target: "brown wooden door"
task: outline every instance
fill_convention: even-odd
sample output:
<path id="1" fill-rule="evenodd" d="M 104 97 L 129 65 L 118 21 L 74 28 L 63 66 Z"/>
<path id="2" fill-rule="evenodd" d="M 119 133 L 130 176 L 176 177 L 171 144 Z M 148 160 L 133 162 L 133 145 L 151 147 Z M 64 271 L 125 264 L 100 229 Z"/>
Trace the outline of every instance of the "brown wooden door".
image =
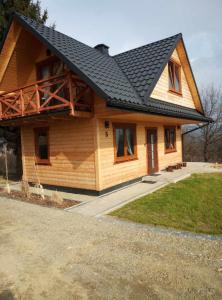
<path id="1" fill-rule="evenodd" d="M 147 147 L 148 165 L 148 174 L 152 174 L 156 172 L 158 172 L 158 160 L 157 141 L 157 129 L 155 128 L 151 128 L 147 129 Z"/>

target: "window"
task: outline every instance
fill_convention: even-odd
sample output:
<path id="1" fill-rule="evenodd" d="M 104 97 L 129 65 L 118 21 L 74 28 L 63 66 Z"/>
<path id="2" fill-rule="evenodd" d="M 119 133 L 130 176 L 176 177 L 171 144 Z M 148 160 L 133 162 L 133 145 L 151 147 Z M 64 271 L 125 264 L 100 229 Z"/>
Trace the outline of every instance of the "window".
<path id="1" fill-rule="evenodd" d="M 165 127 L 165 151 L 166 153 L 175 152 L 176 150 L 176 127 L 172 126 L 173 127 Z"/>
<path id="2" fill-rule="evenodd" d="M 115 162 L 119 162 L 131 160 L 137 158 L 136 147 L 136 126 L 133 124 L 113 124 L 114 130 L 114 152 Z"/>
<path id="3" fill-rule="evenodd" d="M 49 139 L 48 128 L 36 128 L 34 129 L 35 137 L 35 149 L 36 163 L 39 164 L 50 164 L 49 155 Z"/>
<path id="4" fill-rule="evenodd" d="M 37 74 L 37 80 L 41 80 L 46 79 L 53 76 L 60 75 L 64 73 L 64 64 L 59 60 L 55 57 L 51 57 L 47 59 L 36 64 Z"/>
<path id="5" fill-rule="evenodd" d="M 169 61 L 168 65 L 169 81 L 169 90 L 176 93 L 180 94 L 182 93 L 181 86 L 181 66 L 177 63 L 173 61 Z"/>
<path id="6" fill-rule="evenodd" d="M 64 72 L 64 67 L 65 69 L 63 62 L 62 62 L 55 57 L 54 58 L 53 56 L 49 58 L 36 64 L 37 80 L 45 80 L 51 77 L 62 75 Z M 40 104 L 42 105 L 50 96 L 51 95 L 47 92 L 54 92 L 58 89 L 60 85 L 52 84 L 52 82 L 48 81 L 44 81 L 43 85 L 44 89 L 45 92 L 40 92 Z M 58 96 L 65 98 L 66 96 L 66 91 L 63 87 L 58 94 Z M 50 102 L 51 106 L 52 105 L 62 104 L 59 101 L 53 98 Z"/>

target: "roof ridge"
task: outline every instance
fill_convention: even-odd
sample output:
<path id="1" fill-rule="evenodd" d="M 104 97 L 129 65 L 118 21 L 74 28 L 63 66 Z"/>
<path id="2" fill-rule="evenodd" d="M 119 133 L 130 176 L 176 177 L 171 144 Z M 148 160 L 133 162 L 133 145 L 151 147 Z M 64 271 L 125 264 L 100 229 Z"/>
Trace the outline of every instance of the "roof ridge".
<path id="1" fill-rule="evenodd" d="M 56 30 L 50 27 L 45 25 L 46 24 L 39 23 L 36 21 L 30 18 L 18 13 L 15 13 L 19 18 L 26 22 L 33 22 L 37 25 L 43 26 L 60 34 L 66 37 L 75 41 L 76 42 L 89 48 L 97 53 L 97 55 L 104 57 L 104 55 L 99 51 L 93 47 L 90 46 L 84 43 L 79 41 L 72 37 Z M 121 68 L 117 62 L 114 58 L 115 57 L 108 55 L 110 56 L 105 56 L 106 59 L 108 60 L 112 60 L 116 65 L 119 71 L 131 87 L 136 95 L 140 100 L 142 100 L 141 98 L 131 83 L 129 79 Z"/>
<path id="2" fill-rule="evenodd" d="M 144 45 L 137 47 L 133 48 L 123 52 L 121 52 L 112 56 L 113 57 L 119 56 L 120 55 L 125 54 L 132 51 L 143 48 L 144 47 L 146 47 L 157 43 L 162 42 L 166 40 L 174 38 L 178 38 L 180 35 L 182 38 L 182 33 L 179 33 L 174 35 L 158 40 Z"/>
<path id="3" fill-rule="evenodd" d="M 57 30 L 42 23 L 40 23 L 35 20 L 20 13 L 16 12 L 13 14 L 20 18 L 22 18 L 23 21 L 26 21 L 27 18 L 30 22 L 34 22 L 38 25 L 43 26 L 58 33 L 71 39 L 77 42 L 82 44 L 83 45 L 95 50 L 96 52 L 97 50 L 99 54 L 100 52 L 93 47 L 87 44 L 80 41 L 73 37 L 62 32 Z M 101 54 L 103 55 L 102 52 Z"/>
<path id="4" fill-rule="evenodd" d="M 14 12 L 14 15 L 17 15 L 19 18 L 31 20 L 29 21 L 34 22 L 37 24 L 41 26 L 43 26 L 47 28 L 65 36 L 72 39 L 77 42 L 83 44 L 83 45 L 88 47 L 97 51 L 95 48 L 83 42 L 78 40 L 70 35 L 68 35 L 64 33 L 46 25 L 42 23 L 40 23 L 35 20 L 20 13 L 16 12 Z M 149 45 L 150 45 L 167 40 L 169 39 L 178 37 L 180 34 L 182 37 L 182 33 L 177 33 L 177 34 L 161 39 L 144 45 L 130 49 L 128 50 L 114 55 L 110 55 L 110 57 L 114 57 L 113 58 L 119 55 L 124 54 L 131 51 L 145 47 Z M 102 52 L 101 55 L 103 55 Z M 100 53 L 99 50 L 98 52 Z"/>

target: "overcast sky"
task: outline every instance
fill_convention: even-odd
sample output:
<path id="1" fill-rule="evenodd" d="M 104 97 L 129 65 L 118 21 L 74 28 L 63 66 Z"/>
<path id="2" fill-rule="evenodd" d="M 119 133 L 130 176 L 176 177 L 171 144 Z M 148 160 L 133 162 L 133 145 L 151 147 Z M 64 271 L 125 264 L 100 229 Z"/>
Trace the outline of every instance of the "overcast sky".
<path id="1" fill-rule="evenodd" d="M 110 48 L 110 54 L 113 55 L 124 51 L 133 48 L 182 32 L 185 43 L 199 89 L 204 85 L 214 82 L 218 86 L 222 86 L 222 0 L 127 0 L 42 0 L 42 7 L 48 9 L 49 15 L 48 24 L 56 22 L 56 30 L 60 31 L 70 36 L 91 46 L 101 43 L 107 44 Z"/>

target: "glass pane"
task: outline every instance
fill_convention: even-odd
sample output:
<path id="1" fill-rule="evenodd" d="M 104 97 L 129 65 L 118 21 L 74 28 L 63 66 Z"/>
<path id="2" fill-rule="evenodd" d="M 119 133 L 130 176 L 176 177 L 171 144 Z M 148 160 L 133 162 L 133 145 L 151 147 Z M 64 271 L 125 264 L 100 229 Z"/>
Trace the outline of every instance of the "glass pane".
<path id="1" fill-rule="evenodd" d="M 124 130 L 121 128 L 117 128 L 115 129 L 116 137 L 116 156 L 119 157 L 124 156 Z"/>
<path id="2" fill-rule="evenodd" d="M 127 150 L 127 155 L 133 155 L 134 153 L 134 132 L 132 128 L 127 128 L 126 130 L 126 134 Z"/>
<path id="3" fill-rule="evenodd" d="M 165 129 L 165 145 L 166 149 L 169 149 L 170 147 L 170 130 L 169 129 Z"/>
<path id="4" fill-rule="evenodd" d="M 179 66 L 175 66 L 175 90 L 178 92 L 180 92 L 180 82 L 179 69 L 180 67 Z"/>
<path id="5" fill-rule="evenodd" d="M 170 61 L 168 65 L 169 79 L 169 89 L 174 89 L 174 78 L 173 63 L 171 62 Z"/>
<path id="6" fill-rule="evenodd" d="M 40 76 L 39 80 L 42 80 L 50 77 L 50 69 L 49 65 L 43 65 L 40 69 Z M 44 87 L 45 92 L 40 92 L 41 98 L 40 104 L 42 105 L 44 102 L 44 101 L 48 99 L 49 95 L 47 92 L 51 90 L 50 89 L 49 87 Z M 44 82 L 43 85 L 46 85 L 47 83 L 48 82 Z"/>
<path id="7" fill-rule="evenodd" d="M 40 159 L 48 159 L 48 142 L 47 133 L 41 133 L 43 134 L 39 134 L 38 139 L 39 156 Z"/>
<path id="8" fill-rule="evenodd" d="M 62 74 L 63 70 L 63 65 L 61 61 L 57 61 L 53 63 L 52 66 L 52 74 L 50 75 L 54 76 Z"/>
<path id="9" fill-rule="evenodd" d="M 46 66 L 42 66 L 40 70 L 40 81 L 41 79 L 45 79 L 49 77 L 50 77 L 50 69 L 48 65 L 44 65 Z"/>
<path id="10" fill-rule="evenodd" d="M 174 129 L 171 129 L 170 134 L 170 147 L 172 150 L 175 146 L 175 133 Z"/>

